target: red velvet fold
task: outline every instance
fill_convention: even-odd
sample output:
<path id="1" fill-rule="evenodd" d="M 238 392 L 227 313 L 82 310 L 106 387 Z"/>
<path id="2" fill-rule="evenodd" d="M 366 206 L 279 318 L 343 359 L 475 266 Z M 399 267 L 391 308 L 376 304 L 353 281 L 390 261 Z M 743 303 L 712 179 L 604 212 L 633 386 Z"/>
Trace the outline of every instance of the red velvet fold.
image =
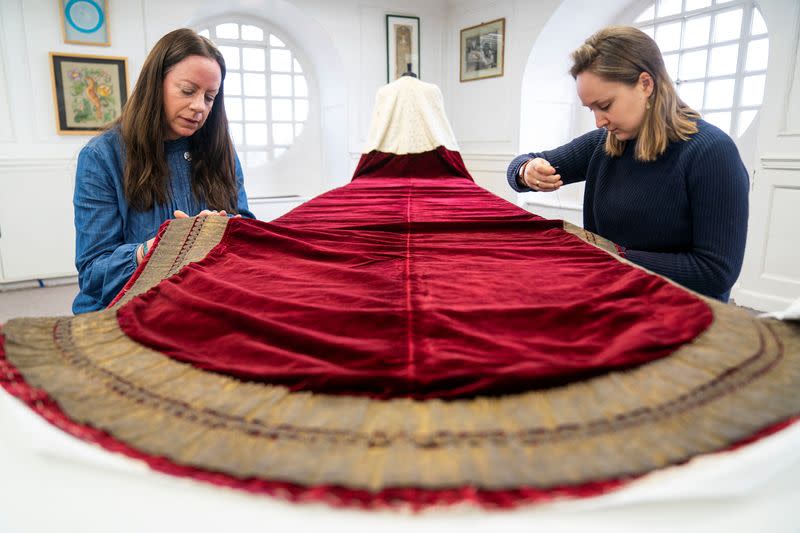
<path id="1" fill-rule="evenodd" d="M 449 150 L 441 146 L 431 151 L 400 156 L 390 153 L 375 151 L 363 154 L 354 172 L 353 180 L 364 177 L 404 177 L 427 178 L 460 177 L 473 181 L 467 169 L 459 152 Z"/>
<path id="2" fill-rule="evenodd" d="M 433 152 L 401 156 L 373 152 L 363 157 L 353 182 L 314 199 L 273 223 L 232 219 L 221 243 L 206 257 L 119 309 L 120 326 L 130 337 L 173 358 L 241 378 L 285 385 L 292 389 L 389 397 L 447 398 L 509 393 L 557 384 L 661 358 L 702 332 L 712 321 L 711 311 L 703 301 L 659 278 L 622 263 L 563 230 L 561 222 L 539 218 L 485 191 L 470 180 L 459 155 L 441 148 Z"/>

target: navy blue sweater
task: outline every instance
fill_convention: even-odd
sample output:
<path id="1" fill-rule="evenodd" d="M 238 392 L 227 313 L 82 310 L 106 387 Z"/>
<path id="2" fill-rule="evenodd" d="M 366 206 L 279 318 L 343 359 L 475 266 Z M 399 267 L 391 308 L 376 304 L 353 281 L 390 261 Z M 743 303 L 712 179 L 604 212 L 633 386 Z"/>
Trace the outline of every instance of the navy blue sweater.
<path id="1" fill-rule="evenodd" d="M 635 142 L 627 142 L 622 156 L 612 158 L 603 151 L 607 132 L 603 129 L 594 130 L 556 149 L 520 155 L 510 163 L 507 173 L 508 182 L 517 192 L 529 191 L 516 182 L 520 167 L 531 158 L 542 157 L 556 167 L 565 184 L 586 180 L 584 200 L 584 227 L 624 247 L 627 259 L 702 294 L 725 301 L 741 270 L 745 246 L 748 216 L 748 176 L 733 140 L 718 128 L 702 120 L 698 120 L 699 131 L 687 141 L 671 142 L 664 154 L 651 163 L 634 159 Z"/>

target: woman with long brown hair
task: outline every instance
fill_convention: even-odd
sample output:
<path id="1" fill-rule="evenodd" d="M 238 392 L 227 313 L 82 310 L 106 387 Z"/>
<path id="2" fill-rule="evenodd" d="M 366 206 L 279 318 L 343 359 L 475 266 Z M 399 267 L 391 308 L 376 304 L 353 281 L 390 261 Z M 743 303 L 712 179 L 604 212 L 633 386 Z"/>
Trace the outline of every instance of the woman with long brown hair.
<path id="1" fill-rule="evenodd" d="M 728 135 L 705 121 L 679 98 L 667 73 L 658 45 L 648 36 L 634 27 L 611 26 L 597 32 L 572 54 L 572 72 L 580 101 L 594 113 L 598 128 L 556 149 L 520 155 L 509 164 L 507 175 L 509 183 L 516 191 L 555 191 L 563 184 L 586 180 L 584 199 L 584 227 L 623 246 L 625 258 L 705 295 L 726 301 L 740 271 L 744 254 L 748 215 L 748 175 L 734 143 Z"/>
<path id="2" fill-rule="evenodd" d="M 118 120 L 105 132 L 91 140 L 82 150 L 78 159 L 74 200 L 76 236 L 76 264 L 79 274 L 80 291 L 73 304 L 75 314 L 104 308 L 122 288 L 146 255 L 161 224 L 169 218 L 194 215 L 253 216 L 248 209 L 241 168 L 229 135 L 223 95 L 223 84 L 226 70 L 223 56 L 212 42 L 189 29 L 178 29 L 162 37 L 148 54 L 135 87 Z"/>

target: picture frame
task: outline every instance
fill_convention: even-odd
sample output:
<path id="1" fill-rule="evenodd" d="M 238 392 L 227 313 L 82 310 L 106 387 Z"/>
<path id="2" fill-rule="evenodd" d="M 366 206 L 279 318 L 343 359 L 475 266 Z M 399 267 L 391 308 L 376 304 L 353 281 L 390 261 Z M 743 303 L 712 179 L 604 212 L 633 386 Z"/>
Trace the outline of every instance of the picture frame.
<path id="1" fill-rule="evenodd" d="M 108 8 L 106 0 L 59 0 L 62 31 L 62 35 L 65 43 L 101 46 L 111 46 L 110 35 L 108 20 Z"/>
<path id="2" fill-rule="evenodd" d="M 50 63 L 57 131 L 61 135 L 84 135 L 98 133 L 108 124 L 119 117 L 128 97 L 128 89 L 127 58 L 50 52 Z"/>
<path id="3" fill-rule="evenodd" d="M 420 64 L 420 17 L 396 15 L 386 15 L 387 49 L 387 83 L 391 83 L 408 71 L 409 63 L 411 70 L 417 77 L 421 77 Z"/>
<path id="4" fill-rule="evenodd" d="M 462 29 L 460 33 L 460 81 L 463 82 L 503 76 L 504 72 L 505 17 Z"/>

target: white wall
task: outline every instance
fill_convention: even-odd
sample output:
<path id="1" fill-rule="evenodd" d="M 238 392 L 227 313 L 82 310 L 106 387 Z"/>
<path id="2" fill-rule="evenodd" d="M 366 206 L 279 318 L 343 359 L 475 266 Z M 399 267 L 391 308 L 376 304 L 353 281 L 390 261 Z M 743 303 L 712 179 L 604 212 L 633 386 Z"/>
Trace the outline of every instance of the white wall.
<path id="1" fill-rule="evenodd" d="M 48 52 L 55 51 L 129 57 L 128 72 L 133 75 L 140 68 L 144 53 L 140 7 L 135 3 L 115 3 L 111 13 L 112 47 L 91 47 L 63 44 L 57 4 L 44 0 L 4 0 L 0 4 L 0 102 L 0 227 L 0 281 L 73 275 L 74 239 L 71 202 L 74 176 L 74 164 L 78 149 L 89 137 L 61 136 L 56 134 Z"/>
<path id="2" fill-rule="evenodd" d="M 751 127 L 756 135 L 752 167 L 753 184 L 751 188 L 750 205 L 751 211 L 746 256 L 742 273 L 732 295 L 739 303 L 765 310 L 779 309 L 800 296 L 800 238 L 797 233 L 800 226 L 800 55 L 800 3 L 793 0 L 762 0 L 759 6 L 769 29 L 770 53 L 763 106 L 756 127 Z"/>
<path id="3" fill-rule="evenodd" d="M 444 33 L 446 38 L 446 54 L 443 69 L 445 79 L 442 87 L 449 117 L 466 164 L 477 183 L 492 192 L 511 201 L 516 201 L 516 193 L 509 188 L 505 179 L 505 170 L 509 161 L 519 152 L 519 122 L 522 79 L 527 58 L 536 38 L 560 0 L 502 0 L 491 2 L 476 0 L 450 0 L 447 25 Z M 460 83 L 460 30 L 472 26 L 499 18 L 506 18 L 505 65 L 503 77 Z"/>

